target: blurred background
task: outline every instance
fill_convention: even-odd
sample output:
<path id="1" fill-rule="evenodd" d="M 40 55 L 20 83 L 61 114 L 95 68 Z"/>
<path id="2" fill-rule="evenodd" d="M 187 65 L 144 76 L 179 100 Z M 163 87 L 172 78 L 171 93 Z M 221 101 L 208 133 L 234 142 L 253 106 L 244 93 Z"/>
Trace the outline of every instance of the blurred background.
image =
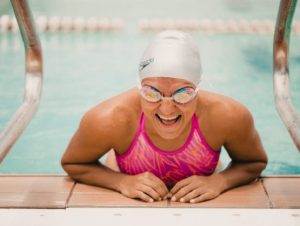
<path id="1" fill-rule="evenodd" d="M 269 163 L 264 175 L 293 174 L 300 174 L 300 156 L 274 107 L 272 71 L 272 55 L 274 27 L 280 0 L 216 0 L 212 1 L 196 0 L 168 0 L 162 1 L 130 0 L 126 1 L 116 0 L 57 0 L 47 1 L 29 0 L 28 2 L 36 22 L 43 50 L 44 68 L 44 84 L 40 109 L 31 123 L 0 167 L 0 173 L 63 173 L 60 163 L 60 159 L 71 137 L 77 128 L 81 117 L 87 110 L 104 100 L 137 85 L 137 71 L 139 59 L 148 42 L 158 30 L 176 27 L 190 32 L 199 46 L 201 54 L 204 74 L 202 88 L 230 96 L 247 106 L 253 114 L 256 125 L 269 156 Z M 3 128 L 22 101 L 24 89 L 24 51 L 21 37 L 18 32 L 1 29 L 0 36 L 0 128 Z M 298 4 L 295 14 L 295 28 L 290 40 L 290 71 L 292 98 L 296 107 L 300 112 L 300 40 L 298 27 L 300 15 Z M 12 18 L 14 14 L 9 0 L 2 0 L 0 4 L 0 17 Z M 230 160 L 223 149 L 222 160 L 225 164 Z M 67 29 L 62 29 L 63 20 Z"/>

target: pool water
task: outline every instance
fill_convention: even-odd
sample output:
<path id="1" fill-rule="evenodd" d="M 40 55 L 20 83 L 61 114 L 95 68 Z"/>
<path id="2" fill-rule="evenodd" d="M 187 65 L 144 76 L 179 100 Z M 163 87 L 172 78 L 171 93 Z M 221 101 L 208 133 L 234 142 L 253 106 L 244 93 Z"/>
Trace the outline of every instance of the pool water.
<path id="1" fill-rule="evenodd" d="M 137 19 L 143 17 L 158 17 L 163 15 L 161 9 L 152 13 L 141 6 L 149 1 L 135 0 L 129 4 L 136 3 L 137 9 L 131 13 L 121 10 L 122 1 L 102 2 L 103 6 L 107 6 L 110 10 L 105 11 L 102 6 L 98 15 L 93 6 L 87 4 L 87 11 L 79 11 L 82 1 L 62 1 L 63 7 L 57 7 L 58 1 L 40 3 L 39 1 L 31 0 L 32 8 L 36 15 L 72 15 L 95 16 L 100 15 L 123 18 L 127 26 L 124 31 L 113 33 L 41 33 L 40 37 L 43 49 L 44 67 L 44 83 L 42 99 L 39 111 L 29 126 L 0 166 L 0 173 L 62 173 L 60 159 L 71 137 L 77 128 L 81 117 L 89 108 L 110 97 L 137 85 L 137 65 L 142 52 L 153 33 L 142 33 L 137 30 Z M 272 71 L 272 48 L 273 34 L 208 34 L 197 32 L 192 34 L 200 48 L 204 73 L 202 88 L 230 96 L 247 106 L 253 114 L 256 126 L 269 157 L 269 164 L 263 174 L 300 174 L 300 156 L 274 107 Z M 5 125 L 22 101 L 24 88 L 24 52 L 22 42 L 19 34 L 9 33 L 0 33 L 0 129 Z M 258 1 L 244 1 L 247 7 L 235 3 L 239 1 L 219 0 L 217 5 L 206 1 L 176 1 L 178 3 L 189 2 L 190 17 L 197 18 L 208 17 L 233 18 L 260 19 L 264 18 L 274 19 L 277 12 L 275 1 L 265 1 L 261 3 L 265 10 L 257 10 Z M 300 37 L 292 34 L 290 50 L 290 72 L 292 97 L 296 107 L 300 113 L 300 79 L 299 75 L 300 67 Z M 175 9 L 173 5 L 164 17 L 188 17 L 186 10 Z M 11 13 L 10 5 L 0 6 L 0 13 Z M 205 7 L 212 9 L 216 8 L 213 14 L 207 15 Z M 228 157 L 223 149 L 222 162 L 228 162 Z M 200 17 L 192 5 L 199 5 Z M 294 17 L 299 18 L 299 10 Z M 157 7 L 153 2 L 152 7 Z M 88 3 L 95 3 L 89 0 Z"/>

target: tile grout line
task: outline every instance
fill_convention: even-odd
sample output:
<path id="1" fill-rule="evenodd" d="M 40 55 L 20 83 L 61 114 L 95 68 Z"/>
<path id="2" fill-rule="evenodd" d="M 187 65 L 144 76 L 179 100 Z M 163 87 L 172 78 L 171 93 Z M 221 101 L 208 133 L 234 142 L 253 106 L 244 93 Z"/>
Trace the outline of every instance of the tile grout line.
<path id="1" fill-rule="evenodd" d="M 266 186 L 265 188 L 264 179 L 261 179 L 261 183 L 265 193 L 268 199 L 269 205 L 269 206 L 272 210 L 274 207 L 269 195 Z"/>
<path id="2" fill-rule="evenodd" d="M 171 199 L 168 198 L 167 201 L 167 208 L 171 208 Z"/>
<path id="3" fill-rule="evenodd" d="M 66 201 L 65 208 L 66 210 L 69 206 L 69 202 L 73 194 L 73 192 L 77 183 L 77 182 L 74 181 L 74 183 L 68 196 Z"/>

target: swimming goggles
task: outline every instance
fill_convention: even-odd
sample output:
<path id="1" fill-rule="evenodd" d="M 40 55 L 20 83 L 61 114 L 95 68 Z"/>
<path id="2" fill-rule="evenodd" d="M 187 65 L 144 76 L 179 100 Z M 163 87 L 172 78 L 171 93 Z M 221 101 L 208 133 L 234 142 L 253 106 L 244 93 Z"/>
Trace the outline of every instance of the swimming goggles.
<path id="1" fill-rule="evenodd" d="M 178 90 L 173 93 L 171 97 L 164 97 L 159 90 L 151 86 L 146 86 L 148 85 L 140 87 L 140 92 L 142 97 L 147 101 L 152 103 L 156 103 L 164 99 L 171 99 L 176 103 L 181 104 L 185 104 L 192 100 L 196 95 L 198 90 L 191 87 L 185 87 Z"/>

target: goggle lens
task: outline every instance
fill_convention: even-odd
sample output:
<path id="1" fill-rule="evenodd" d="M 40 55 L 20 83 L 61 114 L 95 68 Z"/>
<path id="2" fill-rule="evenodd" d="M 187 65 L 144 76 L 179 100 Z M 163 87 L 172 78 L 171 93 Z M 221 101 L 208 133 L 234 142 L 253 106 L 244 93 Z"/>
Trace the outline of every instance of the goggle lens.
<path id="1" fill-rule="evenodd" d="M 150 102 L 157 102 L 161 99 L 161 95 L 160 92 L 149 86 L 143 86 L 142 88 L 141 86 L 140 92 L 142 97 L 146 100 Z"/>
<path id="2" fill-rule="evenodd" d="M 146 100 L 153 103 L 158 102 L 165 98 L 172 98 L 176 103 L 183 104 L 187 103 L 192 100 L 195 96 L 197 92 L 197 91 L 190 87 L 186 87 L 178 90 L 171 96 L 173 97 L 163 97 L 159 90 L 156 89 L 150 86 L 143 86 L 141 89 L 141 96 Z"/>
<path id="3" fill-rule="evenodd" d="M 178 103 L 186 103 L 192 100 L 196 94 L 195 90 L 192 88 L 183 88 L 179 90 L 178 90 L 173 96 L 174 101 Z"/>

